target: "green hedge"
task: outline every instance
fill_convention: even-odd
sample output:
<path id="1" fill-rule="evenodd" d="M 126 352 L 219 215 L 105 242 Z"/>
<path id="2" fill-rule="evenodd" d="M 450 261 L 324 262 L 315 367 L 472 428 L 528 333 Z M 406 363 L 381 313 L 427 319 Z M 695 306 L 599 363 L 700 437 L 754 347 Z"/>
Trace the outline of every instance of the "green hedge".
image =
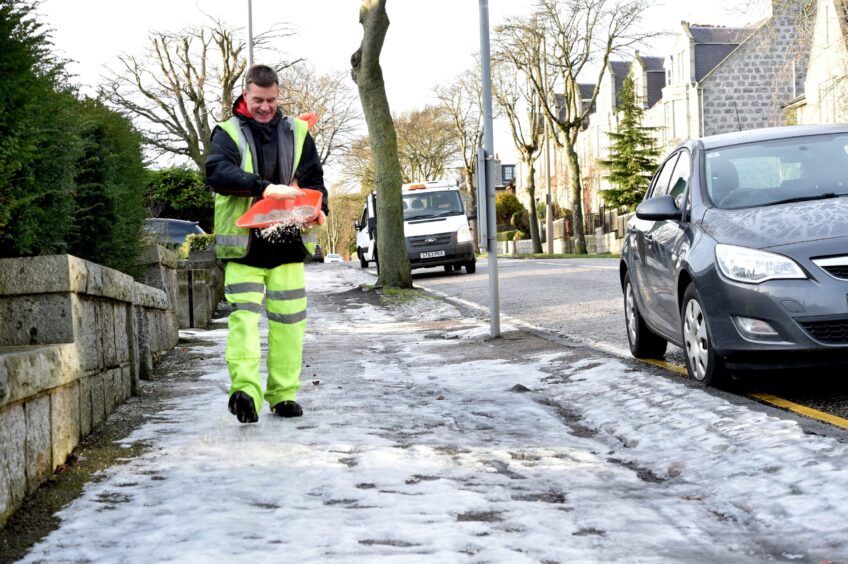
<path id="1" fill-rule="evenodd" d="M 182 259 L 187 259 L 190 253 L 194 251 L 204 251 L 212 248 L 215 242 L 215 236 L 212 232 L 205 234 L 191 234 L 187 236 L 185 242 L 178 248 L 178 256 Z"/>
<path id="2" fill-rule="evenodd" d="M 3 86 L 0 90 L 0 257 L 69 253 L 133 274 L 137 273 L 139 232 L 145 213 L 142 196 L 143 172 L 140 137 L 127 119 L 94 100 L 80 97 L 71 87 L 62 63 L 52 55 L 50 37 L 35 17 L 35 6 L 19 0 L 0 0 L 0 76 Z"/>
<path id="3" fill-rule="evenodd" d="M 214 223 L 214 200 L 211 191 L 207 188 L 204 178 L 200 172 L 192 168 L 180 167 L 173 167 L 148 172 L 146 179 L 146 203 L 149 215 L 153 217 L 174 218 L 198 222 L 204 231 L 212 232 Z"/>

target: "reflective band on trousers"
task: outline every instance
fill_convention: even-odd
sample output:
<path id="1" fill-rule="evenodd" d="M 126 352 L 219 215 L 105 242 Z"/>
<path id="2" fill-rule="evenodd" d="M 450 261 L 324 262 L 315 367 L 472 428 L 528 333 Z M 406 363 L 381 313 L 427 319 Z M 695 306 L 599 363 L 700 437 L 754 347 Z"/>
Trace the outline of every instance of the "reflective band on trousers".
<path id="1" fill-rule="evenodd" d="M 262 293 L 265 291 L 265 285 L 260 283 L 239 283 L 225 286 L 225 294 L 231 294 L 251 292 Z"/>
<path id="2" fill-rule="evenodd" d="M 231 305 L 237 310 L 242 310 L 260 314 L 263 310 L 262 304 L 246 302 L 248 303 L 231 302 Z"/>
<path id="3" fill-rule="evenodd" d="M 278 314 L 270 312 L 266 313 L 269 320 L 285 324 L 293 324 L 298 322 L 303 321 L 307 318 L 307 314 L 306 310 L 304 310 L 299 312 L 291 314 Z"/>
<path id="4" fill-rule="evenodd" d="M 305 288 L 297 289 L 281 291 L 267 291 L 267 298 L 274 300 L 291 300 L 305 298 L 306 296 L 306 292 Z"/>
<path id="5" fill-rule="evenodd" d="M 248 244 L 249 236 L 245 235 L 221 235 L 219 234 L 215 236 L 216 244 L 224 246 L 246 246 Z"/>

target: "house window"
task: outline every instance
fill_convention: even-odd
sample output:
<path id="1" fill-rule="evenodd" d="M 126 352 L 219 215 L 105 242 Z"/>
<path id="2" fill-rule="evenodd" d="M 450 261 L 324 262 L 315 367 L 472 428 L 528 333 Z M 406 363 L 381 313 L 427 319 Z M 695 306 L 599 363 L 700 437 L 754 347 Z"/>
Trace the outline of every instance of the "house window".
<path id="1" fill-rule="evenodd" d="M 515 165 L 501 165 L 502 176 L 502 180 L 504 184 L 508 184 L 515 179 Z"/>

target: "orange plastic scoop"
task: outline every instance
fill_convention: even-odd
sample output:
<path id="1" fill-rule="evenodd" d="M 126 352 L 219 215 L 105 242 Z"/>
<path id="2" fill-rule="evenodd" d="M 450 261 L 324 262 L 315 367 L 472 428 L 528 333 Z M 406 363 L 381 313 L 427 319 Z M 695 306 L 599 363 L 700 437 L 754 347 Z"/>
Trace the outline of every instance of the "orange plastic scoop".
<path id="1" fill-rule="evenodd" d="M 321 209 L 323 195 L 320 191 L 300 188 L 305 195 L 291 200 L 279 200 L 268 198 L 264 198 L 251 206 L 246 213 L 236 221 L 236 226 L 244 228 L 263 228 L 276 224 L 287 224 L 301 226 L 316 218 Z"/>
<path id="2" fill-rule="evenodd" d="M 311 112 L 300 115 L 298 119 L 300 119 L 307 122 L 307 128 L 310 129 L 318 122 L 319 117 L 316 112 Z"/>

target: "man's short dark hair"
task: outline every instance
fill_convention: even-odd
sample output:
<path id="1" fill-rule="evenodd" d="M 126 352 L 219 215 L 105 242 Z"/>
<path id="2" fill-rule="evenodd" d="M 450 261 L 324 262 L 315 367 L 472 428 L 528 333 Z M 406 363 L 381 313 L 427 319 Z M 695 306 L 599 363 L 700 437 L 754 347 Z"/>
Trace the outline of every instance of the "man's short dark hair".
<path id="1" fill-rule="evenodd" d="M 279 81 L 277 73 L 270 67 L 266 65 L 261 65 L 257 64 L 249 68 L 245 77 L 245 89 L 247 89 L 250 84 L 255 84 L 260 87 L 265 88 L 274 85 L 279 85 Z"/>

